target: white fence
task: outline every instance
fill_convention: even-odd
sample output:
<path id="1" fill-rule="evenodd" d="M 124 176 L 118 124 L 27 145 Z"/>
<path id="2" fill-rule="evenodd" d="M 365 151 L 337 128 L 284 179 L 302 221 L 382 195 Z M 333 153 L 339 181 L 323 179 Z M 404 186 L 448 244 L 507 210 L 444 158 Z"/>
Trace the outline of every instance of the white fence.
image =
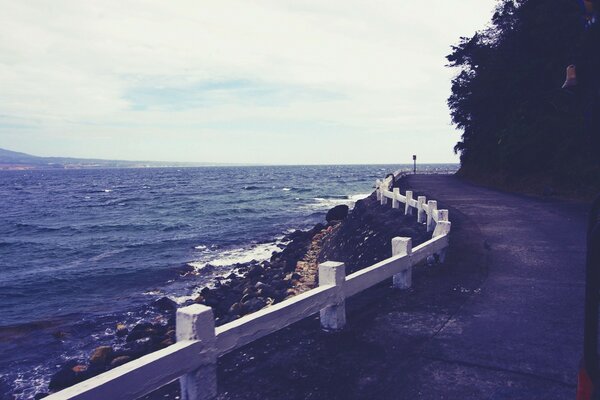
<path id="1" fill-rule="evenodd" d="M 76 399 L 80 400 L 89 399 L 135 399 L 151 392 L 179 378 L 181 389 L 181 400 L 211 399 L 217 395 L 217 358 L 222 355 L 279 330 L 293 323 L 319 312 L 322 327 L 327 330 L 338 330 L 343 328 L 346 322 L 345 299 L 387 279 L 393 278 L 393 286 L 400 289 L 410 288 L 412 284 L 412 268 L 435 254 L 443 260 L 451 225 L 446 210 L 438 210 L 436 202 L 420 196 L 415 200 L 412 192 L 408 191 L 402 196 L 397 188 L 389 192 L 390 179 L 376 182 L 377 198 L 383 206 L 391 198 L 393 208 L 404 206 L 405 214 L 410 215 L 415 211 L 419 222 L 427 223 L 427 230 L 433 232 L 431 239 L 413 249 L 411 238 L 392 238 L 392 256 L 371 266 L 346 276 L 344 263 L 328 261 L 319 265 L 319 287 L 303 293 L 216 328 L 211 308 L 198 304 L 188 306 L 177 310 L 176 323 L 177 344 L 147 355 L 49 396 L 48 400 Z"/>

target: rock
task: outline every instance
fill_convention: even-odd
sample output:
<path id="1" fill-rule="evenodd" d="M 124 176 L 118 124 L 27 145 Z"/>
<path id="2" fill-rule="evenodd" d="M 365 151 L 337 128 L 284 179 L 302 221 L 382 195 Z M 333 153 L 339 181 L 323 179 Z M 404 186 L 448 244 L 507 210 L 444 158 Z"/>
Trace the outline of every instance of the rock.
<path id="1" fill-rule="evenodd" d="M 126 341 L 130 342 L 145 338 L 159 335 L 165 331 L 165 327 L 159 325 L 155 325 L 150 323 L 141 323 L 136 325 L 127 336 Z"/>
<path id="2" fill-rule="evenodd" d="M 266 286 L 266 284 L 260 281 L 258 281 L 254 286 L 255 290 L 256 288 L 257 290 L 262 288 Z"/>
<path id="3" fill-rule="evenodd" d="M 348 215 L 349 207 L 346 205 L 338 205 L 329 210 L 326 215 L 326 220 L 327 222 L 344 220 Z"/>
<path id="4" fill-rule="evenodd" d="M 261 298 L 253 298 L 243 303 L 243 309 L 245 312 L 247 314 L 255 312 L 263 308 L 266 304 L 266 303 L 265 299 Z"/>
<path id="5" fill-rule="evenodd" d="M 160 342 L 159 347 L 164 348 L 172 345 L 176 343 L 175 342 L 174 340 L 170 338 L 167 338 Z"/>
<path id="6" fill-rule="evenodd" d="M 60 340 L 66 338 L 67 334 L 66 332 L 62 331 L 55 331 L 57 332 L 53 332 L 52 334 L 54 338 Z"/>
<path id="7" fill-rule="evenodd" d="M 111 361 L 110 366 L 112 368 L 117 367 L 126 363 L 132 360 L 133 359 L 129 356 L 120 356 L 116 357 Z"/>
<path id="8" fill-rule="evenodd" d="M 104 366 L 108 364 L 111 360 L 113 356 L 114 352 L 113 348 L 110 346 L 100 346 L 95 349 L 89 359 L 90 365 L 100 366 Z"/>
<path id="9" fill-rule="evenodd" d="M 255 265 L 249 270 L 246 276 L 250 279 L 255 279 L 259 278 L 262 274 L 263 272 L 263 268 L 259 265 Z"/>
<path id="10" fill-rule="evenodd" d="M 86 371 L 87 371 L 88 367 L 85 365 L 79 364 L 81 365 L 77 365 L 72 368 L 73 372 L 74 372 L 77 374 L 82 373 Z"/>
<path id="11" fill-rule="evenodd" d="M 321 223 L 317 223 L 311 230 L 310 233 L 310 237 L 306 239 L 309 239 L 317 233 L 318 233 L 324 229 L 325 229 L 325 225 Z"/>
<path id="12" fill-rule="evenodd" d="M 285 280 L 287 281 L 298 280 L 301 278 L 301 275 L 295 272 L 291 272 L 293 273 L 290 273 L 285 276 Z"/>
<path id="13" fill-rule="evenodd" d="M 119 323 L 116 327 L 116 335 L 117 337 L 121 337 L 126 336 L 129 332 L 129 331 L 125 324 Z"/>
<path id="14" fill-rule="evenodd" d="M 128 356 L 133 359 L 138 358 L 153 351 L 153 344 L 150 338 L 145 338 L 139 339 L 128 343 L 120 350 L 115 355 L 122 356 Z"/>
<path id="15" fill-rule="evenodd" d="M 196 303 L 204 304 L 205 303 L 205 299 L 202 295 L 198 295 L 194 300 L 195 304 Z"/>
<path id="16" fill-rule="evenodd" d="M 74 369 L 78 369 L 78 361 L 72 360 L 67 362 L 52 376 L 48 386 L 49 390 L 53 391 L 57 391 L 71 386 L 77 383 L 81 380 L 81 373 L 76 372 Z"/>
<path id="17" fill-rule="evenodd" d="M 152 306 L 162 311 L 168 311 L 172 312 L 176 310 L 177 308 L 177 303 L 174 301 L 165 296 L 157 300 L 152 303 Z"/>
<path id="18" fill-rule="evenodd" d="M 233 303 L 229 309 L 229 314 L 236 315 L 240 314 L 241 310 L 242 309 L 241 304 L 236 302 L 237 303 Z"/>

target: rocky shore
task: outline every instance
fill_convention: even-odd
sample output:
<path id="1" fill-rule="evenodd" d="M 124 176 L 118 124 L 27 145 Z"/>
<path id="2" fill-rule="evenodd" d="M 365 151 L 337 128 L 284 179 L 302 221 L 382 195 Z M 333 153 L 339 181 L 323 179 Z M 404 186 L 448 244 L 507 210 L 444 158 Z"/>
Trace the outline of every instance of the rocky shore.
<path id="1" fill-rule="evenodd" d="M 225 277 L 215 279 L 211 287 L 202 288 L 199 296 L 188 304 L 194 302 L 207 305 L 213 309 L 216 325 L 221 325 L 310 289 L 318 285 L 317 273 L 318 263 L 328 260 L 345 261 L 348 274 L 391 256 L 391 239 L 396 236 L 411 237 L 415 246 L 427 240 L 426 228 L 411 216 L 404 216 L 404 211 L 380 206 L 373 195 L 358 201 L 352 211 L 346 206 L 336 206 L 327 213 L 326 223 L 316 225 L 308 231 L 295 231 L 284 239 L 289 242 L 281 252 L 274 252 L 270 260 L 234 265 L 234 272 Z M 163 317 L 158 320 L 139 323 L 129 331 L 125 325 L 119 324 L 115 327 L 114 345 L 97 347 L 86 361 L 76 360 L 67 362 L 52 376 L 48 391 L 57 391 L 152 352 L 175 343 L 175 314 L 178 304 L 165 297 L 154 302 L 152 306 L 161 312 Z"/>

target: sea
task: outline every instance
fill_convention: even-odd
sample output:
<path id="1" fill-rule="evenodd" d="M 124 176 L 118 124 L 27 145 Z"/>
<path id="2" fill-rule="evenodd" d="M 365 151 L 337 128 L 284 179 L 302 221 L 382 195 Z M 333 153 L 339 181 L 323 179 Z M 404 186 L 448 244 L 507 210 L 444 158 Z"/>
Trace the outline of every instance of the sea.
<path id="1" fill-rule="evenodd" d="M 341 165 L 337 166 L 275 166 L 167 168 L 0 171 L 0 399 L 29 399 L 46 389 L 51 376 L 62 362 L 73 359 L 85 360 L 96 346 L 111 343 L 117 322 L 130 326 L 157 317 L 149 304 L 165 295 L 181 304 L 194 297 L 217 276 L 229 275 L 234 264 L 266 259 L 285 245 L 284 236 L 297 229 L 306 229 L 324 220 L 326 211 L 337 204 L 352 205 L 372 192 L 375 180 L 397 170 L 412 170 L 412 165 Z M 457 170 L 454 164 L 419 165 L 420 172 L 441 173 Z"/>

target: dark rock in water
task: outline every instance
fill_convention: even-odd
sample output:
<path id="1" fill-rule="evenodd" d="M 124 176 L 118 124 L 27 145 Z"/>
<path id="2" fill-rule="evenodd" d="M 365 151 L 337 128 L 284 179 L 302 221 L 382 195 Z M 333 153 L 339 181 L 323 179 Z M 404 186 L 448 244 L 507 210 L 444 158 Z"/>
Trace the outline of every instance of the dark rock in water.
<path id="1" fill-rule="evenodd" d="M 162 311 L 175 311 L 177 308 L 177 303 L 167 297 L 162 297 L 152 303 L 152 306 Z"/>
<path id="2" fill-rule="evenodd" d="M 110 366 L 112 368 L 117 367 L 126 363 L 132 360 L 132 357 L 130 356 L 118 356 L 120 357 L 116 357 L 111 361 Z"/>
<path id="3" fill-rule="evenodd" d="M 153 351 L 153 344 L 149 337 L 139 339 L 128 343 L 121 349 L 115 353 L 115 356 L 128 356 L 132 359 L 138 358 Z"/>
<path id="4" fill-rule="evenodd" d="M 116 333 L 115 333 L 117 337 L 121 337 L 126 336 L 129 332 L 129 331 L 125 325 L 120 323 L 121 324 L 117 324 L 116 329 Z"/>
<path id="5" fill-rule="evenodd" d="M 295 230 L 295 231 L 291 233 L 286 237 L 290 240 L 294 240 L 301 236 L 305 234 L 306 233 L 301 230 Z"/>
<path id="6" fill-rule="evenodd" d="M 90 365 L 101 366 L 105 366 L 109 364 L 112 359 L 114 352 L 112 346 L 100 346 L 95 349 L 92 353 L 89 359 Z"/>
<path id="7" fill-rule="evenodd" d="M 71 386 L 81 381 L 81 372 L 75 372 L 81 370 L 77 367 L 79 366 L 78 361 L 72 360 L 65 363 L 51 378 L 49 385 L 49 390 L 53 391 L 57 391 Z"/>
<path id="8" fill-rule="evenodd" d="M 57 332 L 53 332 L 52 335 L 54 338 L 60 340 L 66 338 L 67 334 L 66 332 L 62 331 L 55 331 Z"/>
<path id="9" fill-rule="evenodd" d="M 348 216 L 349 208 L 347 205 L 338 205 L 329 210 L 326 215 L 326 221 L 328 222 L 335 221 L 339 221 L 343 220 Z"/>
<path id="10" fill-rule="evenodd" d="M 128 335 L 126 339 L 127 342 L 135 341 L 143 338 L 152 337 L 162 334 L 166 331 L 165 327 L 156 324 L 146 323 L 140 323 L 134 327 Z"/>
<path id="11" fill-rule="evenodd" d="M 195 268 L 192 266 L 188 264 L 184 264 L 186 265 L 182 266 L 180 270 L 179 269 L 179 274 L 182 276 L 184 276 L 190 273 L 194 272 Z"/>

